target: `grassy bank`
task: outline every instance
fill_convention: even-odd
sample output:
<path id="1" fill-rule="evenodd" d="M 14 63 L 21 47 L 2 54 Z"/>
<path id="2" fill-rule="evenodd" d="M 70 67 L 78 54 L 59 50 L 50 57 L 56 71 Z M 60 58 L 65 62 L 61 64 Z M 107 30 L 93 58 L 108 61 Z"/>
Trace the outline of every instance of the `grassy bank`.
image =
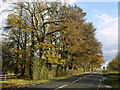
<path id="1" fill-rule="evenodd" d="M 11 87 L 23 86 L 35 84 L 45 83 L 51 81 L 60 79 L 64 79 L 72 76 L 86 73 L 90 73 L 88 72 L 83 72 L 85 73 L 82 72 L 77 74 L 72 75 L 59 77 L 55 77 L 50 79 L 39 80 L 35 81 L 31 80 L 17 79 L 9 79 L 5 81 L 0 81 L 1 84 L 2 82 L 2 88 Z"/>
<path id="2" fill-rule="evenodd" d="M 9 79 L 5 81 L 0 81 L 1 84 L 2 82 L 2 88 L 9 87 L 23 86 L 28 85 L 36 84 L 48 82 L 54 80 L 63 79 L 71 76 L 65 76 L 63 77 L 56 77 L 49 79 L 43 80 L 39 80 L 35 81 L 31 80 L 17 79 Z"/>
<path id="3" fill-rule="evenodd" d="M 104 85 L 108 85 L 112 86 L 113 89 L 117 89 L 118 90 L 119 89 L 120 90 L 120 73 L 118 72 L 105 70 L 104 69 L 103 74 L 107 79 L 105 79 L 103 83 Z"/>

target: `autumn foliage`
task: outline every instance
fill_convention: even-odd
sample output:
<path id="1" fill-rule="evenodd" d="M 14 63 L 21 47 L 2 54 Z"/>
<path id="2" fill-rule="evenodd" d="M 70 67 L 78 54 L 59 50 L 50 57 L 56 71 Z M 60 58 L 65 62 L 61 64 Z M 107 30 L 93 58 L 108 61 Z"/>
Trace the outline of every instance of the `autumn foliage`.
<path id="1" fill-rule="evenodd" d="M 87 23 L 85 19 L 86 14 L 82 9 L 75 5 L 72 6 L 64 3 L 52 2 L 20 2 L 18 3 L 13 3 L 13 9 L 12 13 L 8 15 L 8 17 L 6 21 L 6 26 L 4 32 L 6 33 L 3 42 L 4 42 L 3 49 L 3 73 L 12 72 L 19 75 L 17 76 L 20 77 L 25 77 L 36 80 L 41 79 L 51 78 L 57 76 L 63 76 L 75 73 L 74 71 L 79 71 L 81 67 L 84 71 L 89 71 L 94 69 L 95 68 L 99 68 L 104 61 L 102 54 L 101 45 L 101 44 L 95 37 L 95 32 L 96 30 L 92 24 L 93 23 Z M 6 51 L 6 48 L 10 48 L 8 49 Z M 10 58 L 7 57 L 10 56 Z"/>

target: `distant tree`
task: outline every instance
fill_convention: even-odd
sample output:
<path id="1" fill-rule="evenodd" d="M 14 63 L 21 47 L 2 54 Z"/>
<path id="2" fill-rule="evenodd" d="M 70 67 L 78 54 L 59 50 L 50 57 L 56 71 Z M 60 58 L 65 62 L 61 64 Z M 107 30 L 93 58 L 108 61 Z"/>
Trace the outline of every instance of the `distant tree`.
<path id="1" fill-rule="evenodd" d="M 118 55 L 111 61 L 110 61 L 107 67 L 109 70 L 118 71 L 119 71 L 120 63 L 119 59 L 120 61 L 120 55 Z"/>

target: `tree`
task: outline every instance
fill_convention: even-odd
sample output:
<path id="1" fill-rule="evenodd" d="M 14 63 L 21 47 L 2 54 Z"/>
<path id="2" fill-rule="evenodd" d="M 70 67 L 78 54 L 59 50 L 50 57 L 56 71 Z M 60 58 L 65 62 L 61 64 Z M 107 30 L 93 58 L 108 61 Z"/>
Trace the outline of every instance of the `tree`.
<path id="1" fill-rule="evenodd" d="M 120 56 L 119 53 L 114 59 L 110 61 L 107 67 L 109 70 L 118 71 L 119 71 L 120 64 L 119 60 Z"/>
<path id="2" fill-rule="evenodd" d="M 13 12 L 9 15 L 8 16 L 5 29 L 9 29 L 7 34 L 4 35 L 8 39 L 5 41 L 10 43 L 7 45 L 12 45 L 10 49 L 9 48 L 9 53 L 12 49 L 14 57 L 13 57 L 17 62 L 15 65 L 15 71 L 19 71 L 15 73 L 22 75 L 20 76 L 25 76 L 31 79 L 36 79 L 34 80 L 42 79 L 46 79 L 50 76 L 54 77 L 55 76 L 69 75 L 68 71 L 79 70 L 77 69 L 83 67 L 84 71 L 95 68 L 99 67 L 103 60 L 101 49 L 101 44 L 97 40 L 95 37 L 95 30 L 92 24 L 93 23 L 86 23 L 84 18 L 86 14 L 82 9 L 75 5 L 73 6 L 69 5 L 65 3 L 57 2 L 30 2 L 32 3 L 26 2 L 19 2 L 17 3 L 13 3 Z"/>
<path id="3" fill-rule="evenodd" d="M 3 43 L 2 46 L 2 70 L 3 74 L 6 74 L 8 72 L 15 72 L 14 69 L 16 66 L 17 60 L 15 58 L 17 57 L 14 56 L 14 52 L 10 49 L 11 45 L 10 47 L 8 43 Z M 9 71 L 8 69 L 9 67 Z"/>

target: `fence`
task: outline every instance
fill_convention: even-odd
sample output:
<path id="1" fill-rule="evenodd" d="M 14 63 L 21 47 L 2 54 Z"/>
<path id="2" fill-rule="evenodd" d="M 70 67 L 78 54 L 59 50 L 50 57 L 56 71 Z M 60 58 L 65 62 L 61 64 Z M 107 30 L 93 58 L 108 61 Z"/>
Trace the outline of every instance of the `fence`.
<path id="1" fill-rule="evenodd" d="M 5 81 L 9 79 L 13 79 L 17 78 L 17 75 L 15 74 L 6 74 L 4 75 L 0 75 L 0 81 Z"/>

